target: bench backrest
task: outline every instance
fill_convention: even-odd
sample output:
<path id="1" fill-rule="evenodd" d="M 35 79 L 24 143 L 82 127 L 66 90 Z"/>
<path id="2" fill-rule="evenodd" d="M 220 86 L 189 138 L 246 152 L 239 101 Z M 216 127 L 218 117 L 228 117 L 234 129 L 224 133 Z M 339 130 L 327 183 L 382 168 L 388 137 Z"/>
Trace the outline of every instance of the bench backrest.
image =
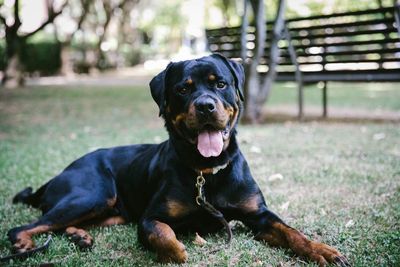
<path id="1" fill-rule="evenodd" d="M 342 81 L 400 81 L 400 37 L 395 20 L 395 7 L 381 8 L 354 12 L 350 12 L 289 19 L 285 21 L 297 54 L 297 60 L 306 82 L 335 80 Z M 213 52 L 219 52 L 228 57 L 240 57 L 241 45 L 241 27 L 233 27 L 225 28 L 206 30 L 209 48 Z M 279 64 L 277 68 L 278 74 L 278 80 L 294 80 L 294 68 L 287 49 L 288 44 L 286 40 L 281 40 L 278 45 L 280 49 Z M 247 47 L 247 56 L 251 58 L 254 45 L 254 26 L 249 26 L 246 37 Z M 267 26 L 266 55 L 261 63 L 260 71 L 268 70 L 262 66 L 268 64 L 268 54 L 271 37 L 272 23 L 268 21 Z"/>

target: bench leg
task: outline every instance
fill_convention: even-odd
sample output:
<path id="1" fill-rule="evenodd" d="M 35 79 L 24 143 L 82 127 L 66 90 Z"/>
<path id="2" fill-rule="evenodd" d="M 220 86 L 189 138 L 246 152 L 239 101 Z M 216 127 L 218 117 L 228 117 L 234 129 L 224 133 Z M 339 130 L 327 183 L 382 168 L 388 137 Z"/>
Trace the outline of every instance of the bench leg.
<path id="1" fill-rule="evenodd" d="M 326 118 L 328 114 L 327 113 L 327 81 L 324 81 L 323 83 L 322 94 L 323 110 L 323 118 Z"/>
<path id="2" fill-rule="evenodd" d="M 303 120 L 304 116 L 304 112 L 303 108 L 304 104 L 303 95 L 303 84 L 300 82 L 298 85 L 298 118 L 300 121 Z"/>

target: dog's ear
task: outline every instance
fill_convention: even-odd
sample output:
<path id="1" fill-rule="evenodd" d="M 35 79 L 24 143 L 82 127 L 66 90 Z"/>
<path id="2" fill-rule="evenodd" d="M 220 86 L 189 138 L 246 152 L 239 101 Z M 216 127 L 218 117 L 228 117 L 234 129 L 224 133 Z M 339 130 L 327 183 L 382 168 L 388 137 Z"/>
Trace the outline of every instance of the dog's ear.
<path id="1" fill-rule="evenodd" d="M 165 70 L 164 70 L 157 75 L 150 81 L 149 85 L 151 90 L 151 94 L 154 100 L 157 104 L 159 107 L 159 116 L 163 116 L 166 106 L 166 78 L 169 70 L 173 64 L 173 62 L 169 63 Z"/>
<path id="2" fill-rule="evenodd" d="M 241 101 L 244 101 L 244 96 L 243 89 L 244 91 L 245 74 L 243 66 L 239 63 L 235 61 L 231 60 L 220 54 L 217 53 L 212 55 L 212 57 L 216 58 L 222 61 L 229 69 L 234 77 L 235 81 L 235 86 L 238 92 Z"/>

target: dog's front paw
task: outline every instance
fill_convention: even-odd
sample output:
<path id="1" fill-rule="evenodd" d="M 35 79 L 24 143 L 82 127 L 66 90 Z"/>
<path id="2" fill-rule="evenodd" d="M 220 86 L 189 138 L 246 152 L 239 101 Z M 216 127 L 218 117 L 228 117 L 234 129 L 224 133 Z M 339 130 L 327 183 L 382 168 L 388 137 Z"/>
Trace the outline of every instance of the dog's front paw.
<path id="1" fill-rule="evenodd" d="M 183 263 L 187 261 L 188 257 L 185 247 L 182 243 L 178 241 L 172 246 L 166 246 L 165 248 L 157 250 L 157 259 L 159 262 L 166 263 Z"/>
<path id="2" fill-rule="evenodd" d="M 329 263 L 331 263 L 335 264 L 339 266 L 346 267 L 351 266 L 345 256 L 344 256 L 338 251 L 336 249 L 325 244 L 313 241 L 310 241 L 309 245 L 309 249 L 306 250 L 304 254 L 306 254 L 307 257 L 316 262 L 321 266 L 325 266 Z"/>

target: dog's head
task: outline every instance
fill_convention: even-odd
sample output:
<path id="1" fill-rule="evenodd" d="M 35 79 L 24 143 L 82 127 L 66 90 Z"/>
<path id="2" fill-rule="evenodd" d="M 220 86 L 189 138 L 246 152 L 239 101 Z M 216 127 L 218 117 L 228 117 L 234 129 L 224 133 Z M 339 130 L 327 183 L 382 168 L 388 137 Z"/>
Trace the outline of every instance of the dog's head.
<path id="1" fill-rule="evenodd" d="M 150 83 L 151 93 L 160 110 L 160 114 L 165 120 L 169 133 L 186 141 L 196 147 L 200 154 L 206 158 L 219 156 L 223 150 L 227 148 L 231 137 L 234 132 L 242 108 L 244 79 L 244 71 L 241 65 L 218 54 L 214 54 L 203 58 L 178 62 L 169 64 L 166 69 L 152 79 Z"/>

